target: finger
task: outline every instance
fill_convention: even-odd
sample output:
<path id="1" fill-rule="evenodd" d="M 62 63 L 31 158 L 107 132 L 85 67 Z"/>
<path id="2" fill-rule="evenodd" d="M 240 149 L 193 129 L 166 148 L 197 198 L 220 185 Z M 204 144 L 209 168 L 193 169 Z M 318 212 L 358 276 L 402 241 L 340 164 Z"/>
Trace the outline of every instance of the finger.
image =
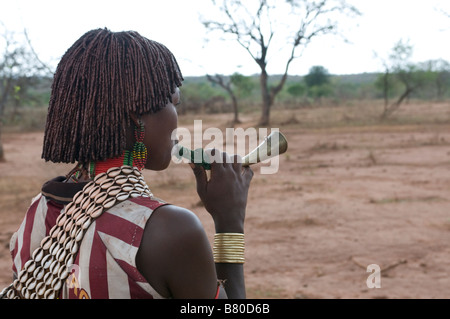
<path id="1" fill-rule="evenodd" d="M 242 176 L 244 177 L 248 184 L 249 185 L 254 175 L 254 173 L 252 169 L 248 166 L 247 167 L 243 167 L 242 172 Z"/>
<path id="2" fill-rule="evenodd" d="M 206 192 L 207 184 L 207 175 L 205 170 L 202 166 L 193 164 L 192 164 L 190 165 L 193 171 L 197 184 L 197 192 L 200 194 L 198 195 L 203 194 Z"/>
<path id="3" fill-rule="evenodd" d="M 217 164 L 214 166 L 221 167 L 222 167 L 224 163 L 225 158 L 224 157 L 224 153 L 217 149 L 212 149 L 210 155 L 212 164 Z"/>
<path id="4" fill-rule="evenodd" d="M 223 164 L 222 163 L 222 156 L 220 151 L 214 148 L 212 149 L 205 149 L 204 152 L 208 160 L 208 161 L 211 165 L 215 163 Z"/>
<path id="5" fill-rule="evenodd" d="M 221 153 L 219 150 L 215 149 L 206 149 L 205 152 L 209 158 L 210 160 L 210 164 L 211 168 L 210 172 L 210 178 L 215 180 L 216 178 L 220 178 L 223 172 L 222 157 Z"/>
<path id="6" fill-rule="evenodd" d="M 233 167 L 236 172 L 241 172 L 242 170 L 242 157 L 239 155 L 235 155 L 231 158 L 233 159 L 232 163 Z"/>
<path id="7" fill-rule="evenodd" d="M 225 152 L 222 152 L 222 163 L 224 167 L 231 167 L 231 166 L 233 162 L 232 158 Z"/>

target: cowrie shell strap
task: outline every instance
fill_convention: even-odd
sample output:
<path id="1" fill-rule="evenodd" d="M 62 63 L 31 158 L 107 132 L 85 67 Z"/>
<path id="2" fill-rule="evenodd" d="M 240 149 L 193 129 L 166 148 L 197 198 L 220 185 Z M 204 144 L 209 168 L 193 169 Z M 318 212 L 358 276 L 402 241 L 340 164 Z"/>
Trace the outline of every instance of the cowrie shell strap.
<path id="1" fill-rule="evenodd" d="M 17 279 L 0 293 L 0 299 L 51 299 L 58 298 L 64 282 L 70 274 L 69 272 L 80 247 L 80 243 L 90 225 L 108 209 L 121 202 L 138 196 L 153 197 L 152 193 L 144 181 L 141 172 L 135 167 L 123 166 L 109 169 L 106 173 L 98 175 L 73 197 L 73 201 L 67 204 L 47 236 L 43 238 L 40 245 L 32 254 L 31 259 L 26 262 Z"/>

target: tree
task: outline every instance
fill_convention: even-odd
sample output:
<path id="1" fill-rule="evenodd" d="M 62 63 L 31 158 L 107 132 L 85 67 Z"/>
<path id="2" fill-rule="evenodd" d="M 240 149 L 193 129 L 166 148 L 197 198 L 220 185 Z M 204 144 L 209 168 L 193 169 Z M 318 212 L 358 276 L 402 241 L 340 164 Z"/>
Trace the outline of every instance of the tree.
<path id="1" fill-rule="evenodd" d="M 241 123 L 238 117 L 238 103 L 237 98 L 234 92 L 231 87 L 232 82 L 230 81 L 225 81 L 224 77 L 221 75 L 216 74 L 215 76 L 207 75 L 207 79 L 212 83 L 216 84 L 223 88 L 229 95 L 232 101 L 232 103 L 234 114 L 233 124 Z"/>
<path id="2" fill-rule="evenodd" d="M 439 101 L 443 101 L 444 97 L 450 86 L 450 63 L 442 59 L 435 60 L 430 60 L 425 62 L 421 64 L 421 68 L 428 72 L 428 83 L 430 91 L 434 93 L 434 97 Z"/>
<path id="3" fill-rule="evenodd" d="M 234 114 L 233 124 L 242 123 L 239 119 L 238 112 L 238 96 L 241 97 L 248 96 L 253 89 L 253 84 L 250 78 L 236 72 L 231 76 L 229 77 L 228 82 L 223 75 L 216 74 L 215 76 L 207 75 L 207 79 L 212 83 L 216 84 L 223 88 L 229 95 L 232 101 L 233 110 Z"/>
<path id="4" fill-rule="evenodd" d="M 252 92 L 254 88 L 254 83 L 251 78 L 252 77 L 245 76 L 237 72 L 236 72 L 231 75 L 230 80 L 233 87 L 235 88 L 237 96 L 240 98 L 244 98 L 249 96 Z"/>
<path id="5" fill-rule="evenodd" d="M 382 92 L 384 101 L 384 110 L 388 109 L 390 90 L 391 92 L 391 79 L 390 68 L 388 64 L 387 63 L 383 63 L 385 71 L 379 76 L 375 82 L 375 87 Z"/>
<path id="6" fill-rule="evenodd" d="M 420 88 L 426 82 L 427 74 L 422 68 L 410 61 L 413 52 L 413 48 L 408 41 L 400 40 L 394 46 L 389 56 L 389 61 L 385 65 L 386 70 L 383 76 L 383 86 L 385 102 L 385 106 L 382 114 L 381 115 L 381 120 L 387 119 L 391 115 L 399 108 L 403 101 Z M 402 92 L 395 102 L 389 105 L 389 98 L 388 91 L 394 79 L 402 84 L 403 88 Z"/>
<path id="7" fill-rule="evenodd" d="M 305 76 L 304 80 L 307 86 L 308 90 L 308 95 L 316 100 L 316 101 L 322 97 L 330 95 L 332 91 L 332 89 L 329 84 L 330 82 L 330 76 L 328 70 L 322 66 L 313 66 L 309 71 L 309 73 Z"/>
<path id="8" fill-rule="evenodd" d="M 329 73 L 327 69 L 322 66 L 313 66 L 309 71 L 309 72 L 304 78 L 306 85 L 310 88 L 314 86 L 321 86 L 326 84 L 329 83 Z"/>
<path id="9" fill-rule="evenodd" d="M 193 113 L 201 112 L 210 102 L 217 101 L 219 96 L 222 96 L 223 93 L 221 89 L 220 90 L 213 87 L 205 80 L 198 80 L 192 81 L 192 78 L 184 80 L 186 81 L 183 84 L 183 92 L 182 107 L 178 109 L 179 114 L 184 114 L 188 112 L 195 112 Z M 222 99 L 225 99 L 224 95 Z"/>
<path id="10" fill-rule="evenodd" d="M 14 32 L 8 31 L 4 25 L 0 22 L 0 26 L 4 29 L 0 39 L 0 45 L 3 41 L 4 52 L 0 56 L 0 161 L 4 161 L 4 153 L 1 141 L 1 127 L 3 120 L 4 112 L 8 102 L 11 97 L 15 98 L 14 108 L 19 105 L 18 101 L 23 95 L 28 85 L 34 76 L 40 74 L 48 74 L 42 70 L 48 71 L 49 70 L 37 57 L 35 51 L 31 48 L 31 44 L 25 30 L 24 35 L 28 42 L 27 44 L 17 40 L 18 36 Z"/>
<path id="11" fill-rule="evenodd" d="M 293 60 L 300 57 L 301 53 L 313 39 L 328 34 L 336 34 L 337 30 L 338 19 L 340 14 L 351 15 L 359 14 L 356 8 L 348 4 L 343 0 L 286 0 L 282 1 L 268 0 L 249 0 L 245 1 L 235 0 L 212 0 L 222 13 L 222 21 L 202 20 L 203 24 L 209 31 L 222 33 L 230 36 L 242 46 L 260 68 L 260 83 L 262 98 L 262 112 L 259 126 L 268 125 L 270 120 L 270 111 L 276 96 L 283 88 L 288 76 L 289 68 Z M 287 49 L 289 53 L 285 59 L 285 67 L 280 81 L 276 85 L 269 87 L 269 76 L 267 68 L 270 54 L 269 50 L 273 43 L 281 48 Z"/>
<path id="12" fill-rule="evenodd" d="M 295 83 L 288 86 L 287 91 L 292 97 L 296 98 L 300 97 L 304 94 L 306 90 L 303 84 L 301 83 Z"/>
<path id="13" fill-rule="evenodd" d="M 450 86 L 450 63 L 447 61 L 440 59 L 442 60 L 433 61 L 435 62 L 434 69 L 436 73 L 436 77 L 435 80 L 437 99 L 439 100 L 443 100 L 445 94 Z"/>

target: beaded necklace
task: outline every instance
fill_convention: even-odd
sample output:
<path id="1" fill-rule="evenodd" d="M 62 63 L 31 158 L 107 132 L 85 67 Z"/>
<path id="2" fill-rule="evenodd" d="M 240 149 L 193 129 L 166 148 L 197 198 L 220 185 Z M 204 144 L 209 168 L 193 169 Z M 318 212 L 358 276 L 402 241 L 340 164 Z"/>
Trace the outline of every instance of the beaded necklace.
<path id="1" fill-rule="evenodd" d="M 69 173 L 67 177 L 69 179 L 73 182 L 78 182 L 83 175 L 83 171 L 87 173 L 87 178 L 92 179 L 99 174 L 107 172 L 108 169 L 112 167 L 130 166 L 133 167 L 133 154 L 131 151 L 125 150 L 122 156 L 119 157 L 96 162 L 92 161 L 86 164 L 78 164 L 76 168 Z"/>
<path id="2" fill-rule="evenodd" d="M 133 157 L 131 152 L 129 151 L 124 151 L 123 155 L 119 157 L 111 159 L 108 159 L 104 161 L 90 162 L 89 165 L 89 177 L 93 178 L 98 175 L 102 173 L 106 173 L 107 170 L 112 167 L 130 166 L 133 167 Z"/>
<path id="3" fill-rule="evenodd" d="M 86 164 L 80 164 L 72 171 L 68 174 L 67 178 L 71 180 L 76 183 L 85 172 L 89 180 L 102 173 L 105 173 L 109 168 L 125 166 L 137 167 L 139 170 L 143 170 L 147 161 L 148 154 L 147 149 L 144 143 L 145 129 L 144 123 L 139 119 L 134 132 L 136 141 L 132 151 L 125 150 L 121 157 L 114 158 L 95 162 L 92 161 Z"/>

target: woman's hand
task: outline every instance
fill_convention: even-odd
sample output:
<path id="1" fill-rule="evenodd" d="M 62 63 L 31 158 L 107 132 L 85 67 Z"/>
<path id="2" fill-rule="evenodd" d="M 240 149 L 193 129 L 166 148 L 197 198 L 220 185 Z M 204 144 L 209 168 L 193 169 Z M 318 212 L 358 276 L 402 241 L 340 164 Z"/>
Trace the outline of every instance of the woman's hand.
<path id="1" fill-rule="evenodd" d="M 206 172 L 203 167 L 191 164 L 197 183 L 197 192 L 206 209 L 211 215 L 215 223 L 216 232 L 228 232 L 243 233 L 244 229 L 245 211 L 250 183 L 253 176 L 253 171 L 248 167 L 243 168 L 241 163 L 240 156 L 236 155 L 230 157 L 227 153 L 214 150 L 204 151 L 210 154 L 210 158 L 220 159 L 212 162 L 210 179 L 208 181 Z"/>

